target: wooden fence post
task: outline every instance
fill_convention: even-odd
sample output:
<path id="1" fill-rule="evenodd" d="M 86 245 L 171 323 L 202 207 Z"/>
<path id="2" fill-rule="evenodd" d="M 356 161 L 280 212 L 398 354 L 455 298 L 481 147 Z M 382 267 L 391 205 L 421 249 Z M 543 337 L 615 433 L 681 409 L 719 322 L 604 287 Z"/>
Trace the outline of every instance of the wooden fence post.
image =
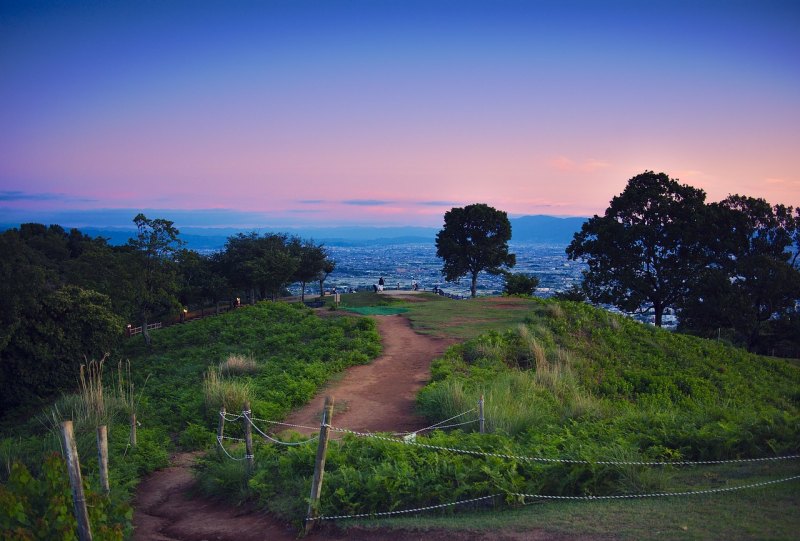
<path id="1" fill-rule="evenodd" d="M 479 431 L 481 434 L 485 434 L 485 427 L 484 404 L 484 396 L 485 395 L 481 394 L 478 405 L 479 409 Z"/>
<path id="2" fill-rule="evenodd" d="M 310 501 L 307 513 L 305 529 L 305 533 L 308 534 L 316 524 L 319 513 L 319 504 L 322 486 L 329 434 L 329 427 L 332 421 L 334 402 L 333 396 L 326 396 L 320 429 L 319 439 L 315 462 L 315 467 L 311 490 Z"/>
<path id="3" fill-rule="evenodd" d="M 132 448 L 137 448 L 137 425 L 136 414 L 134 411 L 130 416 L 130 435 L 129 442 Z"/>
<path id="4" fill-rule="evenodd" d="M 101 489 L 106 496 L 110 493 L 108 463 L 108 450 L 107 425 L 102 425 L 97 428 L 97 441 L 99 468 L 100 481 Z"/>
<path id="5" fill-rule="evenodd" d="M 250 403 L 245 401 L 243 415 L 244 431 L 248 472 L 252 473 L 254 466 L 253 441 L 252 440 L 252 429 L 250 421 Z"/>
<path id="6" fill-rule="evenodd" d="M 78 527 L 78 537 L 80 541 L 91 541 L 92 537 L 81 476 L 79 459 L 73 431 L 73 424 L 71 420 L 67 420 L 62 423 L 62 436 L 66 455 L 66 460 L 72 492 L 74 506 L 74 510 Z"/>
<path id="7" fill-rule="evenodd" d="M 225 416 L 226 412 L 224 405 L 219 412 L 220 418 L 218 423 L 218 427 L 217 440 L 218 438 L 217 454 L 221 456 L 222 450 L 222 444 L 223 446 L 222 440 L 224 433 Z"/>

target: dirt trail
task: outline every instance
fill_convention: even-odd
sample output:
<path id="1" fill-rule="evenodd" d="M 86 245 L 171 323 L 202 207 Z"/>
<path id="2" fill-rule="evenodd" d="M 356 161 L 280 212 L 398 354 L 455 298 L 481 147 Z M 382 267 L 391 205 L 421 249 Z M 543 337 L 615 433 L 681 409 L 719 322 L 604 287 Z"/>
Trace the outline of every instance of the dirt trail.
<path id="1" fill-rule="evenodd" d="M 334 425 L 360 431 L 406 431 L 425 427 L 425 420 L 414 414 L 415 395 L 428 379 L 431 361 L 442 354 L 448 345 L 447 341 L 415 333 L 406 318 L 399 316 L 375 317 L 382 338 L 383 354 L 370 364 L 349 369 L 341 380 L 327 387 L 307 405 L 290 415 L 286 422 L 312 427 L 318 426 L 325 395 L 335 397 Z M 170 467 L 154 473 L 141 483 L 137 491 L 134 518 L 134 541 L 240 541 L 261 540 L 288 541 L 296 539 L 296 529 L 280 523 L 268 516 L 196 497 L 191 494 L 193 484 L 191 464 L 196 455 L 191 453 L 181 453 L 172 458 Z M 344 539 L 353 537 L 353 532 L 347 535 L 324 529 L 311 537 L 321 539 Z M 385 537 L 377 532 L 364 532 L 359 538 L 377 540 L 386 538 L 399 539 L 396 532 Z"/>
<path id="2" fill-rule="evenodd" d="M 341 380 L 324 389 L 308 404 L 290 415 L 285 422 L 304 426 L 319 427 L 325 396 L 330 395 L 335 399 L 333 425 L 357 431 L 371 431 L 404 432 L 425 427 L 425 420 L 415 415 L 414 410 L 416 394 L 429 379 L 431 361 L 440 356 L 452 342 L 441 339 L 419 334 L 412 330 L 407 318 L 398 315 L 375 317 L 383 345 L 383 354 L 370 364 L 349 368 Z"/>

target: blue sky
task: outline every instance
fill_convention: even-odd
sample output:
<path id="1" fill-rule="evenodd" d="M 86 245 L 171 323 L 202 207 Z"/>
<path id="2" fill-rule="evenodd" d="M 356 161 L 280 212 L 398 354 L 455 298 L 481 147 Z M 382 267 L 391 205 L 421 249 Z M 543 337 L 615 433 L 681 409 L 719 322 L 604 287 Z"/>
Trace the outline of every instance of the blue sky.
<path id="1" fill-rule="evenodd" d="M 0 2 L 0 174 L 0 222 L 59 221 L 65 225 L 101 225 L 112 216 L 129 221 L 140 209 L 167 218 L 179 215 L 186 225 L 439 225 L 446 209 L 482 201 L 512 214 L 588 215 L 600 213 L 631 177 L 645 170 L 659 171 L 706 190 L 711 201 L 736 192 L 790 205 L 799 203 L 800 85 L 800 5 L 796 2 L 440 2 L 274 2 Z"/>

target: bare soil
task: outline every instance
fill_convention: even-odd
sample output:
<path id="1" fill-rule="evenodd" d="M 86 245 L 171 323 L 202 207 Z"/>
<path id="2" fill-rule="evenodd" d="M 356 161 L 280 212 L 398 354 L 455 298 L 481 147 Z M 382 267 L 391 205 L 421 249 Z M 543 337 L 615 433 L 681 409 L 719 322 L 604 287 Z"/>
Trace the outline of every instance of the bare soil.
<path id="1" fill-rule="evenodd" d="M 291 414 L 285 422 L 312 427 L 318 426 L 325 396 L 332 396 L 336 400 L 332 425 L 358 431 L 411 431 L 425 426 L 425 421 L 414 413 L 415 394 L 428 380 L 431 361 L 440 356 L 452 342 L 416 333 L 411 328 L 407 319 L 401 316 L 377 316 L 376 321 L 382 338 L 383 354 L 368 365 L 350 368 L 341 379 L 325 388 L 307 405 Z M 179 453 L 172 457 L 170 467 L 153 473 L 138 486 L 134 506 L 134 541 L 253 541 L 260 540 L 291 541 L 298 537 L 297 529 L 257 510 L 231 506 L 197 496 L 192 491 L 194 483 L 191 468 L 197 453 Z M 425 532 L 352 528 L 344 531 L 328 525 L 312 532 L 308 539 L 335 540 L 389 541 L 423 539 L 430 541 L 446 540 L 538 540 L 567 538 L 542 531 L 514 532 L 430 531 Z"/>

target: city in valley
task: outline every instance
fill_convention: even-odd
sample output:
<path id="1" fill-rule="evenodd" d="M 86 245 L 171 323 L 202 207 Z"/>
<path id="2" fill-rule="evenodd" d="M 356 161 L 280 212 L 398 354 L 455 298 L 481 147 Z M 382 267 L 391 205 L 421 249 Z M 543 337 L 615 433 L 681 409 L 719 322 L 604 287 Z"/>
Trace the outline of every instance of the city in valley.
<path id="1" fill-rule="evenodd" d="M 412 289 L 415 282 L 421 290 L 441 290 L 445 294 L 456 297 L 469 297 L 469 277 L 464 277 L 458 282 L 445 282 L 441 274 L 442 262 L 436 255 L 436 246 L 432 243 L 410 243 L 406 244 L 376 244 L 353 246 L 325 246 L 337 266 L 325 282 L 325 289 L 344 293 L 354 290 L 372 289 L 383 276 L 386 289 Z M 565 245 L 545 244 L 520 244 L 510 243 L 509 252 L 516 254 L 517 263 L 510 271 L 516 273 L 532 274 L 541 279 L 536 294 L 543 296 L 568 289 L 575 284 L 579 284 L 585 266 L 583 262 L 569 260 L 565 253 Z M 498 295 L 503 292 L 503 275 L 491 275 L 482 271 L 478 278 L 477 295 Z M 318 284 L 306 284 L 306 294 L 318 293 Z M 294 293 L 300 294 L 299 283 L 289 289 Z"/>

